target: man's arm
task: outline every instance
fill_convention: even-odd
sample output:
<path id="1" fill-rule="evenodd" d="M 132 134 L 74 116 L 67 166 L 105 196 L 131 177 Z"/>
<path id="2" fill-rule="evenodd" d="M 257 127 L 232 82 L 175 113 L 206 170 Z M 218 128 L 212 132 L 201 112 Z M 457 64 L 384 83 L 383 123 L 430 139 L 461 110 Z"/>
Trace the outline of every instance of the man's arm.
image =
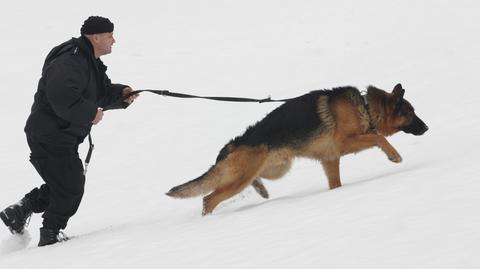
<path id="1" fill-rule="evenodd" d="M 112 84 L 111 81 L 105 73 L 105 79 L 106 89 L 107 95 L 101 102 L 102 107 L 109 107 L 109 109 L 116 109 L 127 108 L 138 96 L 138 94 L 133 95 L 122 101 L 120 100 L 133 91 L 131 87 L 127 85 L 119 84 Z"/>

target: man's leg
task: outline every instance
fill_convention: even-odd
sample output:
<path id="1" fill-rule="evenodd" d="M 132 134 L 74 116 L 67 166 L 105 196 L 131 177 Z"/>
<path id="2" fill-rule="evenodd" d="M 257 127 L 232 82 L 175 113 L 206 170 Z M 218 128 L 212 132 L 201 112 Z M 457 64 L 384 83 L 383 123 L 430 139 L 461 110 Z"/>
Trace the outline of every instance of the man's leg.
<path id="1" fill-rule="evenodd" d="M 42 165 L 45 171 L 44 179 L 49 187 L 49 204 L 42 216 L 44 217 L 43 224 L 44 228 L 57 230 L 65 228 L 70 217 L 75 214 L 80 204 L 84 191 L 85 178 L 83 174 L 83 165 L 78 155 L 52 158 L 43 161 Z"/>
<path id="2" fill-rule="evenodd" d="M 28 200 L 32 209 L 33 213 L 43 213 L 46 209 L 48 207 L 49 201 L 49 188 L 47 184 L 42 184 L 39 188 L 35 188 L 28 193 L 26 194 L 24 198 Z"/>
<path id="3" fill-rule="evenodd" d="M 82 162 L 78 156 L 77 145 L 57 145 L 37 143 L 29 141 L 30 147 L 37 149 L 32 151 L 31 160 L 48 187 L 48 195 L 39 195 L 38 198 L 48 196 L 48 203 L 43 203 L 46 207 L 42 216 L 44 218 L 39 245 L 40 246 L 52 244 L 59 241 L 58 236 L 59 230 L 65 228 L 70 217 L 75 214 L 80 204 L 84 191 L 85 178 L 83 174 L 83 167 Z M 40 190 L 38 194 L 43 194 Z"/>

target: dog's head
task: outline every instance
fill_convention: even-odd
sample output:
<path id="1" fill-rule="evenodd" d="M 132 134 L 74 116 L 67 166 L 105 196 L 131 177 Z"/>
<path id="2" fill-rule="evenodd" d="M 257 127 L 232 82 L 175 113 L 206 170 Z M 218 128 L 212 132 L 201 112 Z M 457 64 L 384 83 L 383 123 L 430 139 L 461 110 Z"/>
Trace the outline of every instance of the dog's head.
<path id="1" fill-rule="evenodd" d="M 399 82 L 394 88 L 392 92 L 388 94 L 386 102 L 386 112 L 391 130 L 394 130 L 394 132 L 401 131 L 415 135 L 422 135 L 428 130 L 428 126 L 416 115 L 413 107 L 404 97 L 405 90 L 403 89 L 401 84 Z"/>

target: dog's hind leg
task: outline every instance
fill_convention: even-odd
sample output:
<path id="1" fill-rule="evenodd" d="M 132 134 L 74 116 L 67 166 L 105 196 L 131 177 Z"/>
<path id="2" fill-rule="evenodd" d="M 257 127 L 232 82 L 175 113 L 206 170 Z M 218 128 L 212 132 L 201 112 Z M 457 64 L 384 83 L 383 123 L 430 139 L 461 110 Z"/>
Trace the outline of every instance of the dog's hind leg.
<path id="1" fill-rule="evenodd" d="M 322 160 L 321 162 L 324 168 L 325 173 L 328 179 L 329 187 L 331 189 L 341 187 L 341 183 L 339 171 L 339 159 L 334 159 L 336 160 L 331 160 L 325 161 L 327 160 Z"/>
<path id="2" fill-rule="evenodd" d="M 251 184 L 249 180 L 242 179 L 241 182 L 235 182 L 222 188 L 216 190 L 207 196 L 203 197 L 203 208 L 202 215 L 206 215 L 211 213 L 218 204 L 227 199 L 239 193 L 244 189 L 250 184 Z"/>
<path id="3" fill-rule="evenodd" d="M 231 170 L 235 172 L 231 173 L 232 179 L 229 184 L 220 187 L 216 189 L 210 194 L 203 199 L 203 210 L 202 214 L 205 215 L 211 213 L 218 204 L 227 199 L 239 193 L 248 186 L 256 179 L 258 178 L 260 171 L 265 161 L 266 155 L 266 149 L 258 148 L 246 148 L 235 152 L 235 156 L 231 156 Z"/>
<path id="4" fill-rule="evenodd" d="M 266 199 L 270 198 L 269 197 L 269 194 L 263 183 L 260 178 L 257 177 L 252 183 L 251 185 L 260 196 Z"/>

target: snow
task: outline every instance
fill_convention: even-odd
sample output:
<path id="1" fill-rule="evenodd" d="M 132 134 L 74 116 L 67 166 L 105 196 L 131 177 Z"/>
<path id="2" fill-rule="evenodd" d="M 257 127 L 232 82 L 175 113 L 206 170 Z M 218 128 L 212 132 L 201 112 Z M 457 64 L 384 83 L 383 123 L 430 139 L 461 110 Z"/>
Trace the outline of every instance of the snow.
<path id="1" fill-rule="evenodd" d="M 480 208 L 478 156 L 480 125 L 478 84 L 480 32 L 479 3 L 473 0 L 441 1 L 322 1 L 224 0 L 196 1 L 83 1 L 75 4 L 65 1 L 7 1 L 1 2 L 0 31 L 4 39 L 0 53 L 3 89 L 0 122 L 2 129 L 0 143 L 1 180 L 0 201 L 2 208 L 16 201 L 42 181 L 28 162 L 28 150 L 23 131 L 44 58 L 52 47 L 78 34 L 83 20 L 90 15 L 107 15 L 114 23 L 117 42 L 111 55 L 103 57 L 113 81 L 129 84 L 136 89 L 153 88 L 199 95 L 289 98 L 314 90 L 349 85 L 364 88 L 371 84 L 390 91 L 399 81 L 406 90 L 406 97 L 431 129 L 421 137 L 400 133 L 388 139 L 404 158 L 401 164 L 392 164 L 380 150 L 374 149 L 342 158 L 341 165 L 343 187 L 330 191 L 320 165 L 312 160 L 297 160 L 289 174 L 279 181 L 264 181 L 271 198 L 265 201 L 250 188 L 222 204 L 209 216 L 201 217 L 201 198 L 177 200 L 164 195 L 170 188 L 200 175 L 213 163 L 218 152 L 224 144 L 275 108 L 279 104 L 227 103 L 195 99 L 177 99 L 144 93 L 129 110 L 108 112 L 92 133 L 96 147 L 89 170 L 85 195 L 78 213 L 71 219 L 65 233 L 76 237 L 70 241 L 43 248 L 36 247 L 41 216 L 33 215 L 25 238 L 12 237 L 6 228 L 0 230 L 0 268 L 171 268 L 480 268 Z M 86 143 L 81 146 L 81 156 L 85 156 L 88 147 Z"/>

